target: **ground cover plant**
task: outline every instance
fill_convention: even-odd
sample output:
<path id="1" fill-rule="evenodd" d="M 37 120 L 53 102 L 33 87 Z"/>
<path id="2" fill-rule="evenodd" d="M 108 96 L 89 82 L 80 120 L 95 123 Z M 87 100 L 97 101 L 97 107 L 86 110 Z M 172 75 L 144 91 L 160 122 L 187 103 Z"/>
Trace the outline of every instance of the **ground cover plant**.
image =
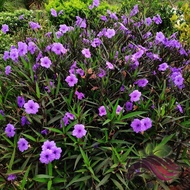
<path id="1" fill-rule="evenodd" d="M 190 114 L 189 103 L 190 92 L 188 80 L 189 74 L 186 69 L 189 64 L 189 57 L 190 51 L 179 42 L 175 34 L 169 35 L 157 30 L 157 26 L 163 22 L 159 14 L 146 18 L 140 13 L 136 4 L 132 10 L 121 15 L 107 10 L 106 14 L 101 16 L 98 25 L 93 25 L 93 17 L 83 18 L 76 16 L 75 21 L 72 25 L 61 24 L 58 29 L 54 26 L 45 25 L 32 20 L 28 22 L 30 36 L 24 41 L 20 41 L 4 53 L 3 57 L 4 61 L 0 68 L 0 133 L 0 189 L 65 189 L 72 190 L 94 189 L 98 190 L 111 189 L 156 189 L 160 187 L 167 189 L 169 185 L 173 184 L 180 174 L 182 165 L 190 166 L 188 155 Z M 99 1 L 94 0 L 89 8 L 92 15 L 99 5 Z M 4 34 L 8 34 L 9 28 L 5 22 L 1 29 Z M 52 7 L 51 15 L 56 18 L 59 14 Z"/>

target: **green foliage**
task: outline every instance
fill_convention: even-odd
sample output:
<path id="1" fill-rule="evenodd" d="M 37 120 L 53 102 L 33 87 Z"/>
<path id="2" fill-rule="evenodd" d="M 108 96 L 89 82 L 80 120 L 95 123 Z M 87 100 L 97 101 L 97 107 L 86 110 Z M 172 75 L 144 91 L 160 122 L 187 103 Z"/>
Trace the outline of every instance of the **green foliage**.
<path id="1" fill-rule="evenodd" d="M 182 5 L 180 4 L 178 4 L 177 10 L 176 10 L 171 18 L 172 24 L 173 22 L 173 27 L 179 31 L 180 41 L 184 44 L 190 46 L 190 16 L 190 7 L 188 3 L 186 3 Z"/>
<path id="2" fill-rule="evenodd" d="M 93 17 L 93 20 L 95 20 L 99 19 L 100 16 L 106 14 L 107 9 L 108 10 L 115 11 L 119 9 L 119 6 L 113 5 L 108 4 L 106 1 L 101 2 L 99 6 L 92 11 L 89 9 L 89 5 L 93 2 L 92 1 L 72 0 L 68 1 L 58 0 L 50 0 L 48 4 L 45 5 L 46 10 L 49 14 L 50 15 L 50 19 L 54 25 L 59 26 L 57 25 L 64 24 L 71 25 L 76 20 L 76 16 L 81 16 L 79 17 L 86 18 Z M 61 11 L 63 11 L 63 13 L 59 15 L 59 16 L 55 18 L 56 17 L 51 16 L 50 11 L 52 8 L 56 10 L 58 14 Z"/>

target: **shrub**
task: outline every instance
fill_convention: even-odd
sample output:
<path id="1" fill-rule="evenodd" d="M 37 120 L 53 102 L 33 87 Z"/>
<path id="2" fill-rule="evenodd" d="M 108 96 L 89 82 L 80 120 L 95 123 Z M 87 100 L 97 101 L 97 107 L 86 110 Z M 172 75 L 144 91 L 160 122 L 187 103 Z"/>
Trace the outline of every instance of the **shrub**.
<path id="1" fill-rule="evenodd" d="M 10 189 L 16 186 L 22 189 L 115 189 L 133 189 L 148 188 L 148 181 L 154 181 L 155 187 L 160 186 L 165 187 L 164 181 L 179 175 L 179 167 L 170 160 L 189 163 L 187 159 L 187 144 L 182 142 L 186 142 L 189 136 L 188 126 L 190 121 L 189 96 L 188 73 L 184 69 L 189 63 L 189 51 L 184 48 L 176 38 L 175 34 L 166 37 L 161 31 L 156 32 L 157 26 L 163 20 L 157 15 L 148 21 L 140 16 L 136 5 L 129 15 L 117 15 L 109 11 L 97 27 L 91 28 L 93 20 L 87 20 L 79 17 L 73 26 L 61 25 L 58 32 L 53 26 L 47 34 L 39 24 L 34 22 L 30 23 L 31 29 L 31 38 L 27 41 L 21 41 L 4 54 L 5 61 L 1 67 L 0 83 L 1 87 L 0 96 L 0 116 L 2 128 L 0 128 L 0 159 L 2 170 L 0 178 L 2 188 Z M 148 169 L 152 174 L 144 172 L 143 168 Z M 141 176 L 142 181 L 132 176 Z"/>
<path id="2" fill-rule="evenodd" d="M 180 7 L 180 3 L 179 5 L 176 9 L 172 17 L 171 16 L 171 20 L 173 24 L 174 28 L 176 28 L 179 32 L 180 40 L 184 45 L 188 45 L 189 47 L 190 43 L 190 15 L 189 17 L 190 13 L 190 9 L 188 4 L 187 3 L 185 4 L 184 5 Z"/>
<path id="3" fill-rule="evenodd" d="M 90 5 L 92 1 L 77 0 L 64 1 L 58 0 L 50 0 L 48 4 L 45 5 L 46 10 L 49 14 L 50 15 L 50 19 L 55 26 L 59 26 L 59 25 L 64 23 L 68 25 L 71 25 L 75 20 L 77 15 L 78 16 L 86 18 L 87 18 L 90 16 L 92 16 L 92 11 L 90 11 L 89 6 Z M 93 19 L 96 20 L 98 19 L 100 15 L 104 15 L 108 9 L 112 11 L 116 11 L 119 7 L 118 7 L 114 5 L 110 5 L 105 1 L 104 1 L 100 3 L 100 5 L 95 9 L 93 9 L 94 13 L 93 15 Z M 53 17 L 50 13 L 50 11 L 52 8 L 56 10 L 58 14 L 58 16 L 59 17 Z M 62 14 L 60 14 L 58 13 L 62 12 Z"/>

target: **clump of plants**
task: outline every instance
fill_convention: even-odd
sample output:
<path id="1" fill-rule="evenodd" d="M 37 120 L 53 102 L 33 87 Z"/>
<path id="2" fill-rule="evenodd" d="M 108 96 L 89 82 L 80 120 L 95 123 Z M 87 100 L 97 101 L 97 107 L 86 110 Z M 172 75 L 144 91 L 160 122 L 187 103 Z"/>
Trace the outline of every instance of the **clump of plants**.
<path id="1" fill-rule="evenodd" d="M 48 28 L 48 32 L 44 31 L 39 23 L 32 21 L 28 22 L 32 35 L 25 41 L 20 41 L 3 54 L 4 61 L 1 66 L 0 85 L 0 118 L 1 122 L 0 145 L 1 188 L 10 189 L 82 189 L 140 189 L 147 188 L 152 185 L 165 187 L 180 174 L 180 163 L 190 164 L 187 159 L 187 143 L 181 144 L 181 142 L 187 142 L 189 137 L 189 94 L 188 73 L 183 70 L 189 63 L 189 51 L 183 47 L 177 39 L 175 34 L 168 36 L 161 31 L 157 32 L 157 26 L 163 22 L 159 14 L 145 19 L 139 15 L 138 4 L 128 14 L 120 15 L 109 10 L 100 17 L 100 23 L 92 29 L 91 20 L 77 16 L 74 25 L 61 24 L 57 30 L 53 27 Z M 54 10 L 50 13 L 55 16 L 59 13 Z M 91 9 L 97 8 L 94 0 Z M 6 26 L 2 30 L 6 30 Z"/>
<path id="2" fill-rule="evenodd" d="M 185 45 L 189 46 L 190 44 L 190 13 L 190 8 L 188 3 L 186 3 L 181 6 L 179 5 L 176 9 L 178 10 L 176 10 L 171 18 L 172 24 L 173 22 L 173 27 L 177 29 L 179 33 L 180 38 L 179 36 L 181 42 Z"/>
<path id="3" fill-rule="evenodd" d="M 95 3 L 96 10 L 91 8 L 94 6 L 92 1 L 90 0 L 85 1 L 83 0 L 70 0 L 66 1 L 56 0 L 51 0 L 46 4 L 45 5 L 46 11 L 47 11 L 50 17 L 51 18 L 49 18 L 53 25 L 57 26 L 57 28 L 60 24 L 64 24 L 71 25 L 75 22 L 76 16 L 77 16 L 88 19 L 89 20 L 94 19 L 92 20 L 96 23 L 98 22 L 101 15 L 106 14 L 106 12 L 108 9 L 114 12 L 118 10 L 119 10 L 119 6 L 113 5 L 111 5 L 105 1 L 96 1 L 99 3 Z M 55 10 L 57 12 L 57 16 L 56 14 L 49 14 Z M 91 24 L 93 23 L 92 21 Z"/>

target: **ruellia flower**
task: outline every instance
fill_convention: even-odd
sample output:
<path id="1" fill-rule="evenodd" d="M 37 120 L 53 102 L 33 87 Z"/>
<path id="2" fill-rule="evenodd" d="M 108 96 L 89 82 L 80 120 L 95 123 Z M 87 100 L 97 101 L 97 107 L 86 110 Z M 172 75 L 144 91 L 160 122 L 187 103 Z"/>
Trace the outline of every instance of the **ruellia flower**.
<path id="1" fill-rule="evenodd" d="M 116 109 L 116 113 L 118 116 L 123 109 L 119 104 Z"/>
<path id="2" fill-rule="evenodd" d="M 114 68 L 113 64 L 107 61 L 106 64 L 108 69 L 113 70 Z"/>
<path id="3" fill-rule="evenodd" d="M 8 123 L 5 129 L 5 132 L 6 134 L 9 138 L 14 137 L 15 133 L 15 129 L 14 125 L 13 125 L 9 123 L 9 125 Z"/>
<path id="4" fill-rule="evenodd" d="M 99 112 L 99 116 L 103 116 L 107 114 L 105 106 L 101 106 L 98 108 Z"/>
<path id="5" fill-rule="evenodd" d="M 28 149 L 28 141 L 26 139 L 22 138 L 20 138 L 17 143 L 18 147 L 18 149 L 22 152 L 23 152 Z"/>
<path id="6" fill-rule="evenodd" d="M 72 135 L 78 138 L 81 138 L 86 135 L 87 131 L 85 130 L 85 126 L 82 124 L 77 124 L 74 126 L 74 130 L 72 131 Z"/>
<path id="7" fill-rule="evenodd" d="M 67 76 L 65 80 L 67 82 L 70 87 L 73 87 L 76 83 L 77 85 L 78 79 L 74 74 L 70 74 L 72 75 Z"/>
<path id="8" fill-rule="evenodd" d="M 9 65 L 5 67 L 5 74 L 8 76 L 11 72 L 11 66 Z"/>
<path id="9" fill-rule="evenodd" d="M 145 87 L 148 83 L 148 81 L 145 77 L 144 79 L 140 79 L 135 82 L 135 84 L 136 84 L 140 87 Z"/>
<path id="10" fill-rule="evenodd" d="M 141 96 L 141 92 L 137 91 L 139 90 L 135 90 L 128 96 L 130 96 L 130 100 L 131 102 L 135 102 L 139 101 Z"/>
<path id="11" fill-rule="evenodd" d="M 116 33 L 114 29 L 107 29 L 106 33 L 105 31 L 105 36 L 108 38 L 113 38 L 111 37 L 115 36 Z"/>
<path id="12" fill-rule="evenodd" d="M 29 22 L 29 26 L 34 30 L 39 29 L 42 27 L 38 24 L 40 23 L 32 22 L 33 21 Z"/>
<path id="13" fill-rule="evenodd" d="M 46 56 L 40 59 L 41 63 L 40 63 L 42 67 L 49 68 L 50 68 L 50 67 L 52 63 L 50 59 Z"/>
<path id="14" fill-rule="evenodd" d="M 7 180 L 10 181 L 14 181 L 16 179 L 16 175 L 14 174 L 10 174 L 9 176 L 8 174 Z"/>
<path id="15" fill-rule="evenodd" d="M 142 120 L 138 119 L 134 119 L 131 123 L 131 127 L 133 128 L 134 132 L 136 132 L 136 133 L 145 131 L 150 128 L 152 127 L 152 121 L 151 119 L 147 117 L 148 118 L 140 119 Z"/>
<path id="16" fill-rule="evenodd" d="M 20 106 L 20 108 L 24 106 L 25 102 L 25 100 L 23 96 L 18 96 L 17 99 L 17 104 L 19 108 Z"/>
<path id="17" fill-rule="evenodd" d="M 76 95 L 78 100 L 81 100 L 86 96 L 81 92 L 76 91 L 75 94 Z"/>
<path id="18" fill-rule="evenodd" d="M 158 70 L 160 71 L 164 71 L 169 67 L 167 63 L 163 63 L 159 65 Z"/>
<path id="19" fill-rule="evenodd" d="M 3 24 L 2 27 L 2 29 L 1 29 L 4 34 L 6 34 L 9 30 L 9 26 L 7 24 Z"/>
<path id="20" fill-rule="evenodd" d="M 57 13 L 55 9 L 51 8 L 50 10 L 51 14 L 53 17 L 57 17 Z"/>
<path id="21" fill-rule="evenodd" d="M 61 43 L 53 43 L 52 46 L 51 50 L 57 55 L 65 54 L 67 51 L 63 46 Z"/>
<path id="22" fill-rule="evenodd" d="M 42 151 L 40 155 L 40 159 L 39 159 L 41 163 L 47 164 L 51 162 L 56 159 L 56 160 L 60 159 L 62 150 L 60 147 L 57 147 L 55 141 L 51 141 L 47 140 L 43 143 L 42 147 Z"/>
<path id="23" fill-rule="evenodd" d="M 126 101 L 125 108 L 126 106 L 126 111 L 131 111 L 133 108 L 133 103 L 128 101 L 127 103 Z"/>
<path id="24" fill-rule="evenodd" d="M 24 104 L 25 112 L 28 114 L 36 114 L 37 113 L 39 108 L 39 104 L 33 101 L 34 100 L 29 100 L 28 102 Z"/>
<path id="25" fill-rule="evenodd" d="M 30 123 L 27 118 L 26 116 L 22 116 L 21 119 L 21 126 L 27 125 L 31 124 Z"/>
<path id="26" fill-rule="evenodd" d="M 88 48 L 84 48 L 82 51 L 82 53 L 86 58 L 90 58 L 91 56 L 90 50 Z"/>

